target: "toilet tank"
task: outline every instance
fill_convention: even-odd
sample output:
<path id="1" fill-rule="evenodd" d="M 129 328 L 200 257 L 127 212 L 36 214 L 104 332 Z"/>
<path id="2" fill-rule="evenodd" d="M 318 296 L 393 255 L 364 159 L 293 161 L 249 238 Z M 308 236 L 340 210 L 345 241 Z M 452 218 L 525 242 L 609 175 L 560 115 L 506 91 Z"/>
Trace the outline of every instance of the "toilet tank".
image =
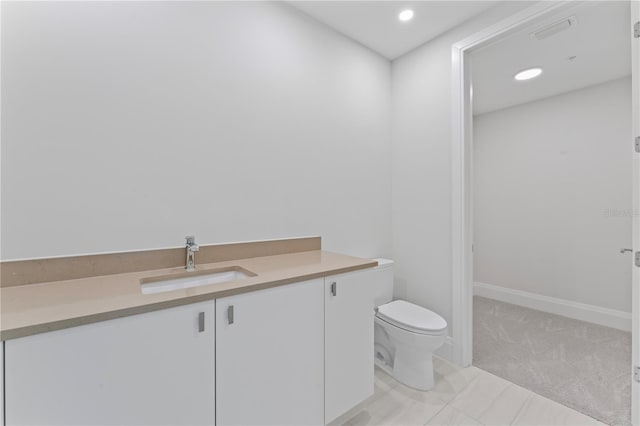
<path id="1" fill-rule="evenodd" d="M 379 258 L 374 260 L 378 261 L 378 266 L 374 268 L 373 278 L 375 282 L 373 282 L 375 294 L 374 302 L 376 307 L 389 302 L 393 299 L 394 276 L 393 273 L 393 260 Z"/>

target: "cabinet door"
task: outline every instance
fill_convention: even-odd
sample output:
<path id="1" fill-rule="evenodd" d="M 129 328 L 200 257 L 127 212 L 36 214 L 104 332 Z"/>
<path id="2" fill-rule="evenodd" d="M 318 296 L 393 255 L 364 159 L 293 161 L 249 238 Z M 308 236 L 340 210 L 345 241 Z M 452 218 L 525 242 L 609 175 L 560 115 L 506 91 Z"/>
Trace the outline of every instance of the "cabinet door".
<path id="1" fill-rule="evenodd" d="M 365 270 L 325 278 L 325 420 L 327 424 L 373 394 L 374 386 L 374 288 L 371 270 Z"/>
<path id="2" fill-rule="evenodd" d="M 216 417 L 218 426 L 231 425 L 317 425 L 323 423 L 324 344 L 323 339 L 323 279 L 318 279 L 224 298 L 216 300 L 216 370 L 217 374 L 216 397 Z"/>
<path id="3" fill-rule="evenodd" d="M 6 425 L 215 425 L 215 363 L 215 301 L 210 301 L 131 316 L 12 340 L 5 342 Z M 201 326 L 201 313 L 204 313 L 204 331 Z"/>

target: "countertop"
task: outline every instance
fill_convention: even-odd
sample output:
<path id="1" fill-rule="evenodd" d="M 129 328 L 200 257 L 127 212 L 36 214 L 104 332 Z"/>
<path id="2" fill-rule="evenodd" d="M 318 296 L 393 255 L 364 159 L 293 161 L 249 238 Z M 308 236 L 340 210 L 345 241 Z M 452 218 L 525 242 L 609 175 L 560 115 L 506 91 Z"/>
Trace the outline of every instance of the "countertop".
<path id="1" fill-rule="evenodd" d="M 0 339 L 7 340 L 151 311 L 264 289 L 287 284 L 377 266 L 377 261 L 318 250 L 242 259 L 197 265 L 195 271 L 202 271 L 233 267 L 241 267 L 257 275 L 242 280 L 151 294 L 142 294 L 140 280 L 185 272 L 184 267 L 161 269 L 8 287 L 0 289 Z"/>

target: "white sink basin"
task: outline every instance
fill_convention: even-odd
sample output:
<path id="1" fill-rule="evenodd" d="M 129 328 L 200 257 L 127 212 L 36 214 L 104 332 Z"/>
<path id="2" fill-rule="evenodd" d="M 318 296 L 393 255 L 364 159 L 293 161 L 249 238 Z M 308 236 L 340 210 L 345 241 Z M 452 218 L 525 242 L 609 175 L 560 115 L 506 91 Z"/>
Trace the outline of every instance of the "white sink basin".
<path id="1" fill-rule="evenodd" d="M 256 274 L 238 267 L 205 271 L 186 272 L 167 276 L 145 278 L 141 279 L 141 290 L 143 294 L 149 294 L 214 284 L 241 280 L 256 275 Z"/>

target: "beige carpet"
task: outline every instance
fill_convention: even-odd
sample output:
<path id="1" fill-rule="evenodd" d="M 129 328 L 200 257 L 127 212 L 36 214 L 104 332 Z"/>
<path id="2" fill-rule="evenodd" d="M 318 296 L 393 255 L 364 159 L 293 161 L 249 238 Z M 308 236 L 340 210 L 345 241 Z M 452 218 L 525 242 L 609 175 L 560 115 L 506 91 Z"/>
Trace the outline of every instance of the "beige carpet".
<path id="1" fill-rule="evenodd" d="M 473 365 L 613 426 L 631 426 L 630 404 L 631 400 L 631 333 L 617 330 L 480 297 L 474 297 L 474 342 Z"/>

